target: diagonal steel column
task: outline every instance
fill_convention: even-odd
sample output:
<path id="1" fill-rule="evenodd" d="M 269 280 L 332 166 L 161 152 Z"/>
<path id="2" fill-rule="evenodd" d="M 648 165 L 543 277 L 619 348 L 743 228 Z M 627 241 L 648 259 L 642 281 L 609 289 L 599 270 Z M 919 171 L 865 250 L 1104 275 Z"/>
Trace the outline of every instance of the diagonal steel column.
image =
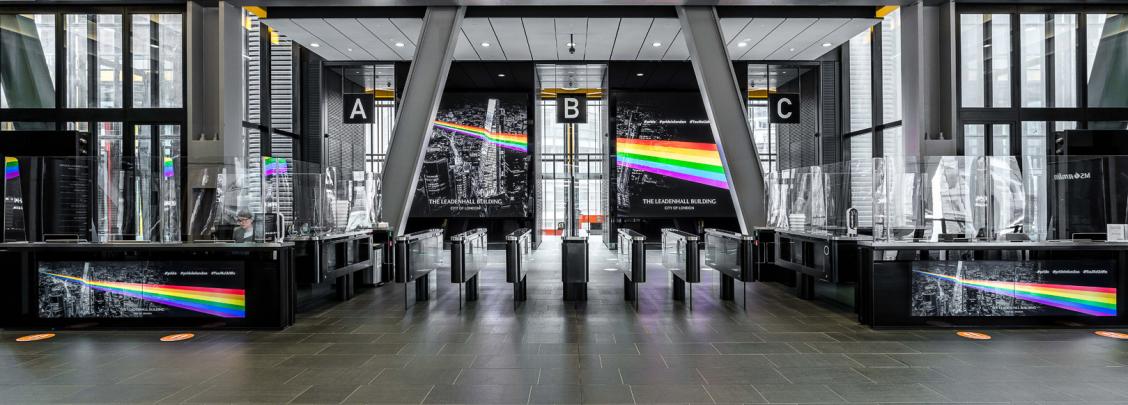
<path id="1" fill-rule="evenodd" d="M 431 128 L 443 92 L 462 19 L 465 13 L 465 7 L 427 7 L 417 48 L 411 64 L 397 113 L 382 178 L 382 216 L 394 229 L 398 236 L 403 234 L 416 189 L 417 180 L 431 132 Z"/>
<path id="2" fill-rule="evenodd" d="M 730 191 L 742 232 L 749 233 L 752 227 L 765 225 L 766 221 L 764 180 L 752 133 L 748 123 L 746 107 L 741 92 L 742 87 L 737 83 L 732 61 L 728 54 L 715 9 L 710 6 L 678 6 L 677 11 L 695 74 L 727 177 Z"/>

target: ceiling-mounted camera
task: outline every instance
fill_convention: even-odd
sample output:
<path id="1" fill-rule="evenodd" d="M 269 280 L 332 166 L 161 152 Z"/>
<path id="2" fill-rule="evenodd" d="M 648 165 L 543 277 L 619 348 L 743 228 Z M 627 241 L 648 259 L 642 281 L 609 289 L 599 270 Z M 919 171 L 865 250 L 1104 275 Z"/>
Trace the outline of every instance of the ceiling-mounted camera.
<path id="1" fill-rule="evenodd" d="M 575 54 L 576 51 L 574 39 L 574 34 L 568 34 L 570 35 L 570 39 L 568 44 L 568 50 L 570 54 Z"/>

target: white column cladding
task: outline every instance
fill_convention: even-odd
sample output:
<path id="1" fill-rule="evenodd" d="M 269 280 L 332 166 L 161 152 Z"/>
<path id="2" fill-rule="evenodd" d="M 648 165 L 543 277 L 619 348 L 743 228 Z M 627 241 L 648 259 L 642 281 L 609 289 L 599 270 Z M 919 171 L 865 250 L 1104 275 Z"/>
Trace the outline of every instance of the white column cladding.
<path id="1" fill-rule="evenodd" d="M 742 232 L 750 233 L 753 227 L 766 225 L 764 178 L 749 124 L 741 86 L 737 83 L 734 68 L 723 37 L 715 9 L 711 6 L 678 6 L 677 11 L 695 74 L 709 119 L 711 128 L 728 178 L 729 188 Z"/>
<path id="2" fill-rule="evenodd" d="M 459 35 L 465 7 L 445 7 L 428 7 L 424 19 L 419 41 L 407 78 L 389 146 L 382 180 L 383 188 L 383 200 L 382 219 L 395 229 L 398 236 L 403 234 L 416 190 L 416 184 L 430 136 L 432 123 L 435 118 L 447 77 L 456 41 Z"/>

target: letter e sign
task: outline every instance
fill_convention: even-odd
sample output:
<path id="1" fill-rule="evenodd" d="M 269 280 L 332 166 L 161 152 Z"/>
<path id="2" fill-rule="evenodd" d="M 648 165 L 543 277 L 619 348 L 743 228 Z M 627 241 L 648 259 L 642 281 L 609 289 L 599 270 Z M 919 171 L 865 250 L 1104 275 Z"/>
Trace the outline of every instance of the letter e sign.
<path id="1" fill-rule="evenodd" d="M 369 124 L 374 123 L 374 95 L 365 93 L 354 93 L 350 94 L 343 94 L 343 123 L 348 124 Z"/>
<path id="2" fill-rule="evenodd" d="M 557 122 L 566 124 L 583 123 L 587 122 L 586 98 L 586 94 L 557 94 Z"/>

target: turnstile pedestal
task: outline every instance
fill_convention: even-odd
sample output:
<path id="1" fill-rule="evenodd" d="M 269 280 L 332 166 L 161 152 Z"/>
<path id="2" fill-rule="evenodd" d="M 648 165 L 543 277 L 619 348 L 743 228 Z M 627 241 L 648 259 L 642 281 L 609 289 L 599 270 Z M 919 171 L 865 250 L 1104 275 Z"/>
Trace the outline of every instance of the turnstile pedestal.
<path id="1" fill-rule="evenodd" d="M 587 284 L 589 280 L 588 251 L 587 236 L 569 236 L 563 238 L 562 255 L 562 269 L 563 297 L 565 301 L 587 301 Z"/>

